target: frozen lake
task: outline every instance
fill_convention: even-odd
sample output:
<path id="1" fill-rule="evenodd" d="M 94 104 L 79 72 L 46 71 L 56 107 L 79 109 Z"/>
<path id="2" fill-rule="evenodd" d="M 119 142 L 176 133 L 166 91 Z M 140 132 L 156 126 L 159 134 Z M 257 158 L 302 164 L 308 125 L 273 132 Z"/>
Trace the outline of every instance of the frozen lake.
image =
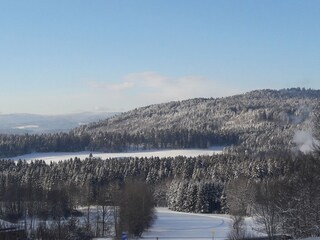
<path id="1" fill-rule="evenodd" d="M 186 149 L 164 150 L 155 150 L 137 151 L 114 153 L 92 152 L 93 156 L 98 158 L 105 159 L 114 158 L 137 157 L 174 157 L 178 156 L 195 157 L 201 155 L 206 155 L 221 154 L 223 150 L 223 147 L 213 147 L 206 149 Z M 87 151 L 82 152 L 59 152 L 39 153 L 35 153 L 18 156 L 9 159 L 15 160 L 19 160 L 19 159 L 28 161 L 37 160 L 41 159 L 45 161 L 46 163 L 55 162 L 66 160 L 77 157 L 83 160 L 88 157 L 91 152 Z"/>

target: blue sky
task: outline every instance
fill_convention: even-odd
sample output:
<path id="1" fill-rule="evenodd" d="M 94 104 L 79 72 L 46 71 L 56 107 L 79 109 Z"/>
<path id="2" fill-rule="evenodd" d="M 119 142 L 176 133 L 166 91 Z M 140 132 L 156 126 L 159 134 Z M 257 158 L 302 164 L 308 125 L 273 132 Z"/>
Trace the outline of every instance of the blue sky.
<path id="1" fill-rule="evenodd" d="M 26 113 L 57 114 L 90 111 L 123 111 L 150 104 L 197 97 L 219 97 L 265 88 L 277 89 L 295 87 L 320 89 L 320 1 L 270 0 L 220 0 L 129 0 L 125 1 L 113 0 L 57 0 L 53 1 L 45 0 L 0 0 L 0 81 L 1 85 L 0 104 L 0 113 Z"/>

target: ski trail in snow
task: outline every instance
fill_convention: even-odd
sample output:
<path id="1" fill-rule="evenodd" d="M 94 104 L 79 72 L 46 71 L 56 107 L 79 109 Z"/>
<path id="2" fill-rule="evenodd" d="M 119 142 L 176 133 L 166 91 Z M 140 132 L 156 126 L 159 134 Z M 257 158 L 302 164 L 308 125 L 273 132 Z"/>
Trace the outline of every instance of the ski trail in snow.
<path id="1" fill-rule="evenodd" d="M 165 228 L 170 231 L 172 231 L 170 230 L 179 231 L 191 231 L 196 230 L 207 229 L 211 229 L 220 227 L 224 225 L 225 223 L 226 222 L 223 219 L 219 220 L 221 222 L 219 223 L 218 224 L 214 226 L 200 227 L 193 227 L 189 228 L 191 227 L 185 228 Z"/>

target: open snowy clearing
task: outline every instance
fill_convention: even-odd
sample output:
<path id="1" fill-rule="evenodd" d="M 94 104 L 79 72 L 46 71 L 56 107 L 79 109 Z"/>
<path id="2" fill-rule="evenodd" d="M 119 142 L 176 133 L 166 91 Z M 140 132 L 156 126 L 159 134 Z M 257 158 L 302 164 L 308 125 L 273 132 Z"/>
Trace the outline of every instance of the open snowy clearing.
<path id="1" fill-rule="evenodd" d="M 221 154 L 223 150 L 223 147 L 213 147 L 208 149 L 189 149 L 167 150 L 156 150 L 136 151 L 116 153 L 112 153 L 92 152 L 93 157 L 104 159 L 115 158 L 138 157 L 171 157 L 182 156 L 191 157 L 195 157 L 201 155 L 206 155 Z M 39 153 L 35 153 L 18 156 L 9 159 L 17 161 L 19 159 L 28 161 L 37 160 L 43 160 L 47 163 L 68 160 L 76 157 L 82 160 L 89 157 L 90 151 L 85 151 L 83 152 L 61 152 Z"/>
<path id="2" fill-rule="evenodd" d="M 172 211 L 165 208 L 157 208 L 156 211 L 157 219 L 152 227 L 148 231 L 143 234 L 143 239 L 162 239 L 194 239 L 192 240 L 201 239 L 226 239 L 228 236 L 232 222 L 231 218 L 227 215 L 209 214 L 204 214 L 184 213 Z M 246 229 L 249 234 L 257 234 L 252 230 L 254 224 L 250 218 L 246 220 Z"/>
<path id="3" fill-rule="evenodd" d="M 188 213 L 176 212 L 165 208 L 157 207 L 156 212 L 157 218 L 152 227 L 143 233 L 141 239 L 168 240 L 186 239 L 195 240 L 218 240 L 227 239 L 232 225 L 232 220 L 229 215 L 217 214 L 204 214 Z M 247 236 L 261 236 L 265 234 L 255 232 L 253 229 L 257 227 L 252 218 L 245 218 Z M 96 240 L 108 240 L 111 238 L 104 238 L 93 238 Z"/>
<path id="4" fill-rule="evenodd" d="M 204 214 L 175 212 L 166 208 L 157 207 L 156 210 L 156 214 L 157 218 L 152 227 L 144 232 L 141 239 L 150 239 L 159 240 L 163 239 L 170 240 L 184 239 L 197 240 L 214 240 L 227 239 L 232 225 L 232 221 L 230 215 L 216 214 Z M 265 235 L 252 230 L 257 228 L 256 224 L 250 217 L 245 219 L 246 232 L 248 237 L 253 236 L 260 236 Z M 90 222 L 94 223 L 97 219 L 97 208 L 91 205 L 90 212 Z M 80 222 L 84 223 L 86 220 L 87 207 L 77 209 L 84 213 L 84 216 L 79 218 Z M 97 240 L 108 240 L 112 238 L 103 237 L 93 239 Z M 312 240 L 319 240 L 319 238 L 315 239 L 309 239 Z M 0 223 L 5 222 L 0 220 Z"/>
<path id="5" fill-rule="evenodd" d="M 229 231 L 230 225 L 232 221 L 228 216 L 225 217 L 220 215 L 183 213 L 177 212 L 172 211 L 165 208 L 157 208 L 157 219 L 151 229 L 147 232 L 143 234 L 143 238 L 154 239 L 158 238 L 161 239 L 178 239 L 176 238 L 185 239 L 211 239 L 216 238 L 223 239 L 227 237 Z"/>

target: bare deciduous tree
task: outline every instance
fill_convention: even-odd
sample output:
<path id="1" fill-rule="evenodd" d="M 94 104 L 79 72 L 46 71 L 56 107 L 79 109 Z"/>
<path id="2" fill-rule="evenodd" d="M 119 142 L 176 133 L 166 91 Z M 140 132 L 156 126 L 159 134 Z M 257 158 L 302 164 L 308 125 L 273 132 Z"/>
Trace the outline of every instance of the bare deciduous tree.
<path id="1" fill-rule="evenodd" d="M 254 209 L 254 214 L 256 218 L 257 223 L 263 226 L 264 231 L 267 233 L 269 239 L 274 239 L 275 235 L 279 233 L 281 224 L 281 219 L 278 206 L 279 198 L 279 187 L 277 182 L 265 181 L 267 182 L 261 183 L 256 185 L 256 189 Z"/>
<path id="2" fill-rule="evenodd" d="M 131 183 L 126 186 L 123 193 L 122 198 L 120 202 L 120 220 L 121 230 L 127 232 L 132 235 L 140 237 L 144 230 L 151 226 L 155 218 L 154 207 L 154 202 L 152 192 L 148 188 L 146 184 L 141 182 L 137 182 L 135 183 Z"/>
<path id="3" fill-rule="evenodd" d="M 244 219 L 244 217 L 239 215 L 232 215 L 231 220 L 232 218 L 232 223 L 231 230 L 228 235 L 228 238 L 233 240 L 237 240 L 246 238 L 247 236 L 246 229 L 246 225 Z"/>
<path id="4" fill-rule="evenodd" d="M 250 214 L 250 211 L 253 199 L 253 194 L 252 190 L 251 185 L 248 179 L 243 177 L 238 178 L 230 181 L 227 185 L 226 191 L 226 195 L 228 206 L 229 212 L 231 215 L 244 216 Z"/>
<path id="5" fill-rule="evenodd" d="M 235 240 L 239 239 L 243 239 L 247 236 L 246 229 L 246 225 L 244 219 L 245 216 L 248 215 L 251 210 L 251 207 L 253 199 L 253 194 L 251 185 L 248 179 L 244 178 L 245 177 L 240 177 L 229 182 L 227 186 L 226 192 L 226 196 L 228 205 L 229 212 L 232 216 L 232 223 L 231 230 L 229 234 L 229 238 Z"/>

